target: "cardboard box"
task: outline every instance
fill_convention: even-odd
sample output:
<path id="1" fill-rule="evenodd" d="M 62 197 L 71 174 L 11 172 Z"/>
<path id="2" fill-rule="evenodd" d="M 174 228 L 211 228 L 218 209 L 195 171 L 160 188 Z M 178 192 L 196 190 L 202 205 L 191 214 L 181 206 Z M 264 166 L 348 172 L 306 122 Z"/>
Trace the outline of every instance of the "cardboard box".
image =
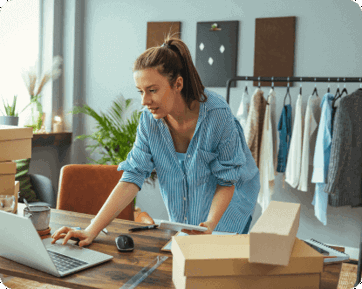
<path id="1" fill-rule="evenodd" d="M 254 263 L 259 263 L 285 266 L 289 264 L 289 260 L 299 227 L 300 213 L 300 204 L 284 202 L 272 201 L 250 231 L 250 253 L 249 262 Z"/>
<path id="2" fill-rule="evenodd" d="M 16 163 L 10 161 L 8 162 L 0 162 L 0 195 L 13 195 L 14 193 L 15 178 L 16 170 Z"/>
<path id="3" fill-rule="evenodd" d="M 26 159 L 31 157 L 31 149 L 32 145 L 33 129 L 31 128 L 20 127 L 16 126 L 0 125 L 0 162 L 7 161 L 22 159 Z"/>
<path id="4" fill-rule="evenodd" d="M 249 263 L 250 245 L 250 235 L 198 235 L 196 236 L 179 236 L 173 237 L 171 250 L 173 255 L 173 281 L 177 289 L 182 288 L 264 288 L 259 286 L 269 285 L 266 288 L 319 288 L 321 271 L 323 273 L 323 255 L 313 249 L 302 241 L 296 238 L 295 242 L 288 266 L 273 265 L 256 263 Z M 299 287 L 302 283 L 304 287 Z"/>
<path id="5" fill-rule="evenodd" d="M 185 276 L 180 273 L 182 269 L 178 265 L 175 259 L 173 259 L 173 264 L 172 279 L 176 289 L 218 289 L 222 288 L 255 289 L 265 288 L 272 289 L 319 289 L 320 287 L 321 273 L 311 274 L 303 274 L 297 275 L 293 274 L 289 275 L 261 276 L 252 275 L 236 276 L 219 276 L 205 277 Z"/>

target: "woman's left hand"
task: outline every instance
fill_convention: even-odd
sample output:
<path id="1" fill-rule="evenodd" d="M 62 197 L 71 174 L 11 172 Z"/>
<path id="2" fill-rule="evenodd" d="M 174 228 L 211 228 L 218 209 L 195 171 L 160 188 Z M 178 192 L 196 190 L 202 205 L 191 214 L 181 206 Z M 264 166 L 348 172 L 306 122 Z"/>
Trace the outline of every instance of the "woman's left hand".
<path id="1" fill-rule="evenodd" d="M 189 230 L 183 229 L 182 232 L 187 233 L 189 235 L 197 235 L 208 234 L 212 234 L 212 233 L 216 226 L 210 221 L 206 221 L 199 224 L 199 226 L 206 227 L 207 229 L 207 231 L 205 231 Z"/>

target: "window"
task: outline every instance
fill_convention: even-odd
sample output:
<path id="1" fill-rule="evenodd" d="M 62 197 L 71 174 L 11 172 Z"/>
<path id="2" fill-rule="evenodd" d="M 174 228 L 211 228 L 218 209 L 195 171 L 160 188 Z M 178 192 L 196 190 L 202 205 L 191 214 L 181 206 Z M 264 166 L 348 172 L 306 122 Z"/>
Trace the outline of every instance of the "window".
<path id="1" fill-rule="evenodd" d="M 39 54 L 39 20 L 40 15 L 39 8 L 39 0 L 12 0 L 4 4 L 0 12 L 0 83 L 0 116 L 4 113 L 2 98 L 12 104 L 14 95 L 18 95 L 16 112 L 19 112 L 19 126 L 23 125 L 24 118 L 28 110 L 20 114 L 21 110 L 30 102 L 30 96 L 26 88 L 22 75 L 23 71 L 28 71 L 33 67 L 37 74 L 37 65 Z"/>

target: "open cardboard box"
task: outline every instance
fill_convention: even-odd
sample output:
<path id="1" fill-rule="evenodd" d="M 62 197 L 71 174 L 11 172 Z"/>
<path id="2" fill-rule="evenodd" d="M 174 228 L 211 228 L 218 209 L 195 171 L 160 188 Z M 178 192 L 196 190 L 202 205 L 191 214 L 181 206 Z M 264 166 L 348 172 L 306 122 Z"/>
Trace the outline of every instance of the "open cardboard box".
<path id="1" fill-rule="evenodd" d="M 26 159 L 31 157 L 31 149 L 32 145 L 33 129 L 29 127 L 20 127 L 16 126 L 0 125 L 0 162 L 16 160 L 22 159 Z"/>
<path id="2" fill-rule="evenodd" d="M 171 250 L 173 255 L 173 267 L 172 276 L 174 284 L 177 289 L 182 288 L 266 288 L 276 288 L 280 289 L 285 288 L 319 288 L 321 272 L 323 272 L 323 255 L 313 249 L 302 241 L 296 238 L 290 258 L 289 264 L 285 266 L 255 263 L 249 263 L 250 247 L 250 235 L 198 235 L 196 236 L 179 236 L 173 237 Z"/>

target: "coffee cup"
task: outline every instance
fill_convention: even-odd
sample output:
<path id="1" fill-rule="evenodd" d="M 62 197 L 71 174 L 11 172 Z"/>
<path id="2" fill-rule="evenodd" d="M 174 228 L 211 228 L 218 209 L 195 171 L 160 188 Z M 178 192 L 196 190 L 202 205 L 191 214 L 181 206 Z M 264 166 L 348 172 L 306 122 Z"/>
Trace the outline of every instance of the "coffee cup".
<path id="1" fill-rule="evenodd" d="M 24 216 L 30 218 L 33 224 L 37 231 L 41 231 L 45 230 L 49 228 L 50 218 L 50 211 L 51 211 L 49 206 L 32 205 L 30 210 L 26 207 L 25 207 L 23 212 Z"/>

